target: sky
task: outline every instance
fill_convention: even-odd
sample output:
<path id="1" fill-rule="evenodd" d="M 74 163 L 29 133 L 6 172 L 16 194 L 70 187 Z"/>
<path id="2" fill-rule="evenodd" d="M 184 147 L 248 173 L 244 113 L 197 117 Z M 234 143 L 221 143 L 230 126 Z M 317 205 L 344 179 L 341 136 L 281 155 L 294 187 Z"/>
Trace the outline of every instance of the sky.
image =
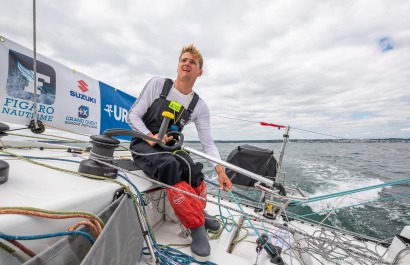
<path id="1" fill-rule="evenodd" d="M 148 80 L 155 75 L 175 79 L 179 53 L 183 46 L 193 43 L 200 49 L 204 59 L 204 73 L 196 82 L 194 89 L 208 105 L 211 112 L 212 133 L 215 140 L 281 139 L 284 131 L 271 127 L 260 126 L 259 121 L 290 126 L 290 139 L 381 138 L 410 138 L 410 0 L 320 1 L 272 0 L 268 1 L 246 0 L 198 0 L 194 1 L 136 0 L 72 0 L 68 1 L 36 0 L 37 52 L 78 71 L 137 97 Z M 0 35 L 29 48 L 33 48 L 33 0 L 0 0 Z M 187 139 L 195 139 L 195 126 L 186 126 Z"/>

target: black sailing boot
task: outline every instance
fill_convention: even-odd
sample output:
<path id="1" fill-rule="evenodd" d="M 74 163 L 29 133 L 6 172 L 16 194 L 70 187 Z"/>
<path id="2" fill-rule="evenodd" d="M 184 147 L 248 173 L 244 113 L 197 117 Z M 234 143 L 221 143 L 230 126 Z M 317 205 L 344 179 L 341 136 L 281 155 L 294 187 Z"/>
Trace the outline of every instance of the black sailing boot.
<path id="1" fill-rule="evenodd" d="M 192 242 L 190 247 L 191 249 L 192 255 L 197 261 L 201 262 L 205 262 L 209 260 L 210 254 L 210 246 L 204 225 L 198 227 L 189 229 L 191 230 L 191 232 Z"/>
<path id="2" fill-rule="evenodd" d="M 205 220 L 205 224 L 204 225 L 206 230 L 212 233 L 216 233 L 218 232 L 220 228 L 220 224 L 214 217 L 210 215 L 205 211 L 204 212 Z"/>

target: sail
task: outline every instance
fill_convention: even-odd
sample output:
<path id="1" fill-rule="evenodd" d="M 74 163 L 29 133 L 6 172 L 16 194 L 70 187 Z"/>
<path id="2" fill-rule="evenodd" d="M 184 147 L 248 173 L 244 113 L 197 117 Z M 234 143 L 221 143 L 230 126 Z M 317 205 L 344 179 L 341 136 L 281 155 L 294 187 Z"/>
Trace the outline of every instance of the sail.
<path id="1" fill-rule="evenodd" d="M 106 129 L 115 128 L 131 129 L 126 122 L 127 113 L 136 98 L 95 79 L 67 67 L 37 53 L 37 119 L 47 127 L 57 128 L 73 132 L 91 135 L 100 134 Z M 1 106 L 0 121 L 18 124 L 27 125 L 34 119 L 34 79 L 32 51 L 2 36 L 0 44 L 0 102 Z"/>

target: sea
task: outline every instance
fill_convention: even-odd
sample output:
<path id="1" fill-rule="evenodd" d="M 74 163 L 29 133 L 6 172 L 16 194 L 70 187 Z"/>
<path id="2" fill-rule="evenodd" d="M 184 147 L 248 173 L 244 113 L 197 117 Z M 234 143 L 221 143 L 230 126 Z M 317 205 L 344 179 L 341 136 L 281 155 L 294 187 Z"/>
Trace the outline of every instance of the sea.
<path id="1" fill-rule="evenodd" d="M 308 141 L 304 142 L 287 142 L 281 172 L 285 173 L 285 186 L 300 189 L 309 199 L 330 194 L 341 193 L 359 189 L 363 191 L 291 207 L 286 210 L 298 215 L 320 222 L 326 219 L 325 223 L 339 228 L 373 237 L 379 239 L 390 239 L 401 231 L 403 227 L 410 224 L 410 181 L 404 181 L 410 178 L 410 142 L 345 142 Z M 279 158 L 282 143 L 268 142 L 217 142 L 216 144 L 223 160 L 227 159 L 230 153 L 239 146 L 246 144 L 273 151 L 275 159 Z M 204 164 L 204 172 L 208 181 L 216 182 L 216 174 L 207 161 L 193 154 L 193 159 Z M 259 192 L 254 190 L 246 191 L 234 188 L 239 193 L 255 198 L 260 196 Z M 194 142 L 185 145 L 201 151 L 201 144 Z M 209 192 L 216 192 L 217 188 L 208 185 Z M 380 188 L 367 189 L 375 185 Z M 388 185 L 393 182 L 400 184 Z"/>

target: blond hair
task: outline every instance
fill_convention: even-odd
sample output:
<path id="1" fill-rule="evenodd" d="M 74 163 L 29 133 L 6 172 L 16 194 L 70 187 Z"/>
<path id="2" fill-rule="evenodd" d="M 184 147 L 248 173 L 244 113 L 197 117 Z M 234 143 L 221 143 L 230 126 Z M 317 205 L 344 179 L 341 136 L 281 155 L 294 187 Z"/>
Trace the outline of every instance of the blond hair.
<path id="1" fill-rule="evenodd" d="M 197 49 L 193 43 L 183 47 L 180 54 L 179 60 L 181 60 L 182 55 L 187 52 L 188 52 L 197 57 L 199 61 L 199 68 L 202 69 L 203 65 L 203 58 L 201 52 Z"/>

